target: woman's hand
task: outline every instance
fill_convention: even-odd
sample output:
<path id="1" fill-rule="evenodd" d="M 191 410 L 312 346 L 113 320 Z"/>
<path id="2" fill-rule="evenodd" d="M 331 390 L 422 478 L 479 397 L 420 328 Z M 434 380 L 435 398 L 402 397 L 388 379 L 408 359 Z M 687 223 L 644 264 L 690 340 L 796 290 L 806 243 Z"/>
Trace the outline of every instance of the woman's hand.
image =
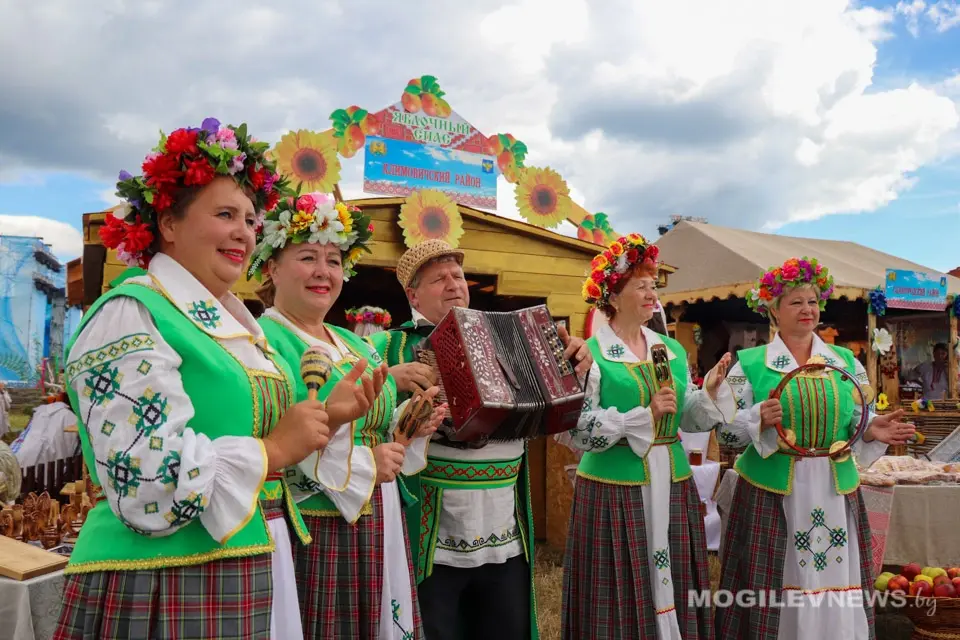
<path id="1" fill-rule="evenodd" d="M 870 423 L 864 435 L 863 442 L 869 442 L 876 440 L 889 445 L 899 445 L 906 444 L 916 431 L 915 426 L 898 420 L 904 415 L 905 411 L 901 409 L 890 413 L 877 416 Z"/>
<path id="2" fill-rule="evenodd" d="M 401 392 L 413 393 L 419 391 L 424 391 L 437 383 L 436 374 L 428 365 L 417 362 L 401 364 L 389 368 L 389 373 L 394 379 L 398 390 Z"/>
<path id="3" fill-rule="evenodd" d="M 401 443 L 391 442 L 379 445 L 373 448 L 373 453 L 376 466 L 376 484 L 380 484 L 393 481 L 401 470 L 405 454 L 405 448 Z"/>
<path id="4" fill-rule="evenodd" d="M 721 383 L 725 380 L 727 374 L 732 360 L 732 356 L 728 351 L 720 360 L 708 373 L 704 382 L 704 389 L 712 400 L 716 402 L 717 396 L 717 392 Z"/>
<path id="5" fill-rule="evenodd" d="M 284 413 L 271 432 L 262 441 L 267 454 L 267 469 L 272 472 L 300 462 L 314 452 L 323 450 L 327 444 L 330 436 L 328 417 L 323 404 L 314 400 L 306 400 L 292 406 Z"/>
<path id="6" fill-rule="evenodd" d="M 361 359 L 333 388 L 326 401 L 326 408 L 329 418 L 329 422 L 335 430 L 344 424 L 350 423 L 365 415 L 381 392 L 387 373 L 387 367 L 382 365 L 374 370 L 372 375 L 364 375 L 367 365 L 367 359 Z M 359 379 L 361 384 L 356 384 Z"/>
<path id="7" fill-rule="evenodd" d="M 655 422 L 659 420 L 664 415 L 677 413 L 677 400 L 675 390 L 669 387 L 661 387 L 653 397 L 650 404 L 650 408 Z"/>
<path id="8" fill-rule="evenodd" d="M 779 400 L 771 398 L 760 404 L 760 417 L 761 421 L 760 430 L 762 432 L 769 428 L 773 428 L 783 420 L 783 413 L 782 406 Z"/>

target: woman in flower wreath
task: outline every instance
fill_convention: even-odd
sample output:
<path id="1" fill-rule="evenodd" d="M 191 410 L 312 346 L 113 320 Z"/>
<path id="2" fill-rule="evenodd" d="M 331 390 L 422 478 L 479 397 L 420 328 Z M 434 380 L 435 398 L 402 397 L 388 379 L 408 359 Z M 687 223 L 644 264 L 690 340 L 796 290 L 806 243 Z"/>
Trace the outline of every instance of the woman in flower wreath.
<path id="1" fill-rule="evenodd" d="M 336 450 L 332 443 L 322 454 L 342 463 L 334 472 L 318 473 L 315 464 L 318 454 L 305 459 L 291 475 L 302 513 L 315 544 L 295 546 L 294 552 L 304 633 L 311 638 L 336 638 L 412 640 L 423 636 L 401 506 L 401 485 L 396 482 L 398 472 L 417 473 L 425 466 L 427 441 L 445 414 L 446 406 L 430 407 L 438 388 L 430 389 L 415 433 L 396 432 L 397 400 L 396 386 L 377 353 L 355 333 L 323 322 L 363 253 L 367 252 L 372 230 L 369 217 L 323 193 L 313 193 L 285 200 L 267 217 L 249 275 L 265 280 L 258 292 L 268 308 L 260 321 L 266 335 L 287 362 L 296 367 L 307 348 L 320 347 L 334 364 L 329 383 L 319 391 L 319 398 L 330 400 L 327 394 L 351 367 L 364 367 L 382 387 L 367 415 L 341 420 L 331 415 L 330 423 L 341 432 L 353 435 L 346 450 Z M 302 383 L 297 386 L 297 398 L 306 397 L 307 389 Z"/>
<path id="2" fill-rule="evenodd" d="M 849 349 L 825 344 L 815 332 L 822 311 L 835 286 L 828 269 L 815 259 L 793 258 L 763 274 L 747 300 L 751 308 L 769 319 L 778 332 L 770 344 L 739 351 L 737 363 L 727 376 L 739 410 L 734 419 L 721 427 L 721 442 L 747 448 L 734 465 L 740 477 L 731 508 L 724 547 L 721 590 L 771 595 L 788 604 L 795 600 L 804 606 L 720 607 L 717 611 L 718 637 L 757 640 L 784 640 L 806 638 L 874 639 L 873 609 L 863 594 L 872 588 L 870 530 L 859 484 L 857 464 L 866 469 L 891 445 L 906 442 L 915 428 L 901 422 L 902 410 L 881 416 L 870 414 L 864 437 L 853 446 L 854 457 L 800 457 L 778 437 L 777 424 L 783 422 L 789 440 L 800 446 L 829 450 L 850 439 L 860 419 L 862 407 L 854 385 L 834 370 L 822 378 L 800 373 L 786 387 L 779 400 L 769 397 L 787 374 L 812 360 L 840 367 L 855 377 L 869 397 L 867 374 Z"/>
<path id="3" fill-rule="evenodd" d="M 732 418 L 735 409 L 728 389 L 725 397 L 718 392 L 731 358 L 727 353 L 707 377 L 706 392 L 691 384 L 686 352 L 677 341 L 643 326 L 652 318 L 657 305 L 656 284 L 658 249 L 638 234 L 629 234 L 595 257 L 583 291 L 585 300 L 603 312 L 610 321 L 587 341 L 594 361 L 588 378 L 584 408 L 576 427 L 567 434 L 571 445 L 584 452 L 578 466 L 565 560 L 563 610 L 563 638 L 597 638 L 687 640 L 714 638 L 711 607 L 697 608 L 688 604 L 688 591 L 709 589 L 706 540 L 698 492 L 677 431 L 705 431 L 723 420 L 721 405 Z M 665 345 L 673 387 L 658 385 L 651 350 Z"/>
<path id="4" fill-rule="evenodd" d="M 392 323 L 392 319 L 389 312 L 379 307 L 371 306 L 363 306 L 356 309 L 348 309 L 346 312 L 346 320 L 352 331 L 360 337 L 365 337 L 388 329 Z"/>
<path id="5" fill-rule="evenodd" d="M 257 210 L 275 207 L 284 184 L 264 154 L 268 146 L 247 136 L 246 127 L 223 126 L 210 117 L 198 128 L 181 128 L 163 138 L 143 163 L 141 177 L 121 171 L 117 194 L 126 202 L 107 217 L 100 237 L 131 269 L 87 311 L 68 349 L 65 372 L 69 397 L 78 414 L 84 460 L 92 480 L 102 488 L 103 498 L 89 514 L 67 566 L 64 602 L 55 638 L 97 640 L 108 638 L 235 639 L 301 639 L 288 522 L 303 543 L 310 540 L 280 472 L 327 445 L 329 434 L 324 406 L 317 401 L 294 402 L 294 371 L 273 352 L 252 315 L 231 291 L 254 247 Z M 373 399 L 350 397 L 359 406 Z"/>

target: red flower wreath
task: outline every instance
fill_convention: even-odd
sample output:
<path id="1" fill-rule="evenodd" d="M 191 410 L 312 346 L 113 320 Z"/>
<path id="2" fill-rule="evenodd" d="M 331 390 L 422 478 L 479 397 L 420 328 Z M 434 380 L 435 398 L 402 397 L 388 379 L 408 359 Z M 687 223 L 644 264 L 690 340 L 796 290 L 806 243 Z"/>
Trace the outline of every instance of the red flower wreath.
<path id="1" fill-rule="evenodd" d="M 182 186 L 206 186 L 218 175 L 230 176 L 253 195 L 254 204 L 259 212 L 272 210 L 287 190 L 286 180 L 276 172 L 275 164 L 265 156 L 270 144 L 258 142 L 247 134 L 246 125 L 224 127 L 214 118 L 206 118 L 199 128 L 183 128 L 175 130 L 168 136 L 161 135 L 160 143 L 141 165 L 143 176 L 134 176 L 124 170 L 120 172 L 117 185 L 117 195 L 126 202 L 110 211 L 100 229 L 100 237 L 105 247 L 117 250 L 118 258 L 129 266 L 146 267 L 153 253 L 154 231 L 158 215 L 173 206 L 175 191 Z"/>

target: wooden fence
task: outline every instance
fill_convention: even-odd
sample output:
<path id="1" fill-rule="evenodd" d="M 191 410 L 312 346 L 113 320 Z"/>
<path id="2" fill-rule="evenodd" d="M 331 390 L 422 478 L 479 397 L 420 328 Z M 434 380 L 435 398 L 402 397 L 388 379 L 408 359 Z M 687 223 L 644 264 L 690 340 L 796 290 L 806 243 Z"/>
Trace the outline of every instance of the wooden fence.
<path id="1" fill-rule="evenodd" d="M 39 494 L 45 491 L 53 498 L 63 503 L 68 502 L 69 496 L 63 496 L 59 493 L 65 484 L 82 479 L 83 471 L 83 462 L 82 455 L 77 455 L 72 457 L 35 465 L 21 469 L 22 480 L 21 489 L 21 499 L 31 492 Z"/>

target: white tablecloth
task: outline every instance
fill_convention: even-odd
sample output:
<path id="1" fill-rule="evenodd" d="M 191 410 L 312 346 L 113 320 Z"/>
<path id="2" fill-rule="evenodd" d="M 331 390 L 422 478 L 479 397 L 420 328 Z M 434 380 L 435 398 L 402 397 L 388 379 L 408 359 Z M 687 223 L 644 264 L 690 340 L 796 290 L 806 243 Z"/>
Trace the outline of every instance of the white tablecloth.
<path id="1" fill-rule="evenodd" d="M 0 640 L 48 640 L 53 636 L 60 613 L 64 582 L 63 570 L 24 581 L 18 581 L 0 576 Z"/>
<path id="2" fill-rule="evenodd" d="M 683 446 L 689 456 L 690 451 L 695 449 L 701 451 L 703 463 L 698 466 L 692 466 L 693 475 L 701 500 L 706 506 L 706 513 L 704 519 L 708 551 L 718 551 L 720 542 L 721 528 L 720 516 L 714 499 L 714 495 L 721 468 L 718 462 L 706 460 L 706 455 L 709 446 L 710 432 L 698 433 L 688 433 L 684 432 L 680 434 Z"/>

